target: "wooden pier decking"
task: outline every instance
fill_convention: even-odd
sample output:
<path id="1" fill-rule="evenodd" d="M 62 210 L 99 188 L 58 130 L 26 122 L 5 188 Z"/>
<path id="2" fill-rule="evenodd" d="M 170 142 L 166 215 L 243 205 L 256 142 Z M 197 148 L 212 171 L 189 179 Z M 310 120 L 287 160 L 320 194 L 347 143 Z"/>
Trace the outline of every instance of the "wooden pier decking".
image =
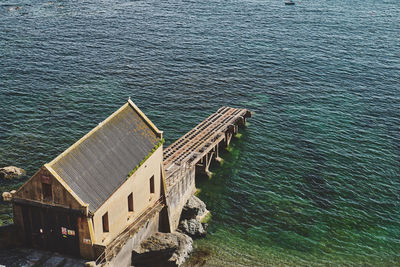
<path id="1" fill-rule="evenodd" d="M 215 113 L 211 115 L 187 133 L 164 150 L 164 165 L 167 188 L 173 185 L 180 176 L 178 173 L 183 171 L 184 168 L 189 168 L 196 166 L 198 170 L 208 173 L 208 168 L 212 159 L 219 159 L 218 148 L 221 143 L 225 146 L 229 145 L 232 136 L 237 133 L 239 126 L 244 126 L 246 118 L 251 117 L 251 112 L 246 109 L 233 108 L 227 107 L 222 107 Z"/>

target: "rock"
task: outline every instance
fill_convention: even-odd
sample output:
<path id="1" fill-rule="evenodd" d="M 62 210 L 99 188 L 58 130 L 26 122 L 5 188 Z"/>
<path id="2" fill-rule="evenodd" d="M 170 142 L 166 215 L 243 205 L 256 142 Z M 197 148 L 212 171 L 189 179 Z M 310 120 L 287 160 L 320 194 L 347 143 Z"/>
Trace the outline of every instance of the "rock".
<path id="1" fill-rule="evenodd" d="M 162 267 L 179 266 L 188 258 L 193 249 L 193 240 L 187 235 L 180 233 L 161 233 L 157 232 L 145 240 L 141 242 L 139 249 L 132 252 L 132 265 L 137 267 L 140 266 L 158 266 Z"/>
<path id="2" fill-rule="evenodd" d="M 181 266 L 184 267 L 199 267 L 206 266 L 207 260 L 210 256 L 211 254 L 211 250 L 208 248 L 203 247 L 199 247 L 195 249 L 195 250 L 191 255 L 189 259 Z"/>
<path id="3" fill-rule="evenodd" d="M 193 238 L 198 238 L 203 237 L 206 235 L 206 231 L 203 226 L 201 222 L 196 219 L 191 219 L 187 220 L 182 220 L 179 225 L 178 230 L 185 234 L 186 234 Z"/>
<path id="4" fill-rule="evenodd" d="M 181 216 L 181 220 L 177 230 L 188 235 L 193 238 L 198 238 L 206 236 L 206 229 L 208 225 L 207 223 L 202 224 L 201 221 L 203 219 L 210 213 L 206 208 L 205 203 L 195 196 L 191 196 L 183 208 Z"/>
<path id="5" fill-rule="evenodd" d="M 2 195 L 3 201 L 11 201 L 12 199 L 12 194 L 9 192 L 3 192 Z"/>
<path id="6" fill-rule="evenodd" d="M 23 169 L 13 166 L 10 166 L 6 167 L 0 168 L 0 178 L 7 179 L 19 178 L 26 175 L 25 169 L 24 171 Z"/>
<path id="7" fill-rule="evenodd" d="M 203 217 L 208 213 L 205 203 L 195 196 L 193 195 L 187 202 L 183 208 L 181 216 L 181 220 L 198 218 L 196 219 L 200 220 Z"/>
<path id="8" fill-rule="evenodd" d="M 12 12 L 10 11 L 16 11 L 21 9 L 23 7 L 17 6 L 13 7 L 9 7 L 8 10 L 8 11 Z"/>

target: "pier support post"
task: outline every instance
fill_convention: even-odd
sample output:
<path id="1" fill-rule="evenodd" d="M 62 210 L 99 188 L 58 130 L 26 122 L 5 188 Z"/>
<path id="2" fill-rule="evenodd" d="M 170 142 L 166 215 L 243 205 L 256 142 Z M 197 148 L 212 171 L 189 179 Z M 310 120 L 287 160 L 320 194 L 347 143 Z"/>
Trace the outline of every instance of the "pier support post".
<path id="1" fill-rule="evenodd" d="M 238 120 L 238 124 L 240 128 L 244 128 L 245 126 L 246 118 L 244 116 L 240 116 Z"/>
<path id="2" fill-rule="evenodd" d="M 221 164 L 223 160 L 219 155 L 219 148 L 220 144 L 218 142 L 214 148 L 215 152 L 215 161 L 219 163 L 220 164 Z"/>
<path id="3" fill-rule="evenodd" d="M 209 169 L 211 162 L 215 157 L 216 154 L 215 149 L 214 147 L 210 152 L 209 152 L 201 159 L 199 163 L 196 164 L 196 173 L 198 173 L 211 177 L 212 173 L 212 172 L 209 171 Z"/>
<path id="4" fill-rule="evenodd" d="M 225 147 L 228 147 L 233 136 L 235 134 L 238 132 L 238 126 L 234 124 L 230 124 L 232 125 L 229 125 L 227 131 L 225 133 Z"/>

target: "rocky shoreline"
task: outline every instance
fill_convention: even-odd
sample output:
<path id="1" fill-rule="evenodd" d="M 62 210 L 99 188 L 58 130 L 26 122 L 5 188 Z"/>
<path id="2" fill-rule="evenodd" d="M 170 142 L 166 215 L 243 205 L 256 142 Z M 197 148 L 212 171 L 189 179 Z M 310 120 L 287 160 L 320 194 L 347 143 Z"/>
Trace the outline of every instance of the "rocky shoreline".
<path id="1" fill-rule="evenodd" d="M 153 266 L 167 267 L 180 266 L 188 259 L 193 251 L 193 239 L 204 237 L 206 234 L 207 224 L 204 220 L 210 214 L 205 205 L 200 199 L 195 196 L 192 196 L 185 205 L 182 212 L 179 226 L 176 232 L 172 233 L 161 233 L 157 232 L 145 240 L 141 242 L 140 247 L 132 252 L 132 265 L 136 267 Z"/>
<path id="2" fill-rule="evenodd" d="M 13 223 L 12 206 L 9 201 L 11 200 L 14 193 L 15 193 L 18 186 L 26 178 L 26 174 L 25 170 L 14 166 L 8 166 L 4 167 L 0 166 L 0 222 L 0 226 L 11 224 Z M 2 247 L 0 243 L 0 249 Z"/>
<path id="3" fill-rule="evenodd" d="M 183 208 L 181 216 L 180 223 L 178 227 L 178 231 L 187 235 L 193 238 L 200 238 L 205 236 L 207 232 L 206 232 L 208 225 L 207 221 L 203 220 L 211 213 L 206 209 L 205 203 L 195 196 L 191 196 Z"/>

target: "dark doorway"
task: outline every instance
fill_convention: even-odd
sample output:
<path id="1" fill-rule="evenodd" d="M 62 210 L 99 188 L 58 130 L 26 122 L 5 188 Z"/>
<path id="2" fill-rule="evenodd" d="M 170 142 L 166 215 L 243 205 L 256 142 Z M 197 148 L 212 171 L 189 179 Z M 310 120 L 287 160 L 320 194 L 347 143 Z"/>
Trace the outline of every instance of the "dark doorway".
<path id="1" fill-rule="evenodd" d="M 55 251 L 62 253 L 79 257 L 80 255 L 78 230 L 77 223 L 78 215 L 73 213 L 57 210 L 50 208 L 42 208 L 30 206 L 22 206 L 26 244 L 31 247 L 41 249 Z"/>

